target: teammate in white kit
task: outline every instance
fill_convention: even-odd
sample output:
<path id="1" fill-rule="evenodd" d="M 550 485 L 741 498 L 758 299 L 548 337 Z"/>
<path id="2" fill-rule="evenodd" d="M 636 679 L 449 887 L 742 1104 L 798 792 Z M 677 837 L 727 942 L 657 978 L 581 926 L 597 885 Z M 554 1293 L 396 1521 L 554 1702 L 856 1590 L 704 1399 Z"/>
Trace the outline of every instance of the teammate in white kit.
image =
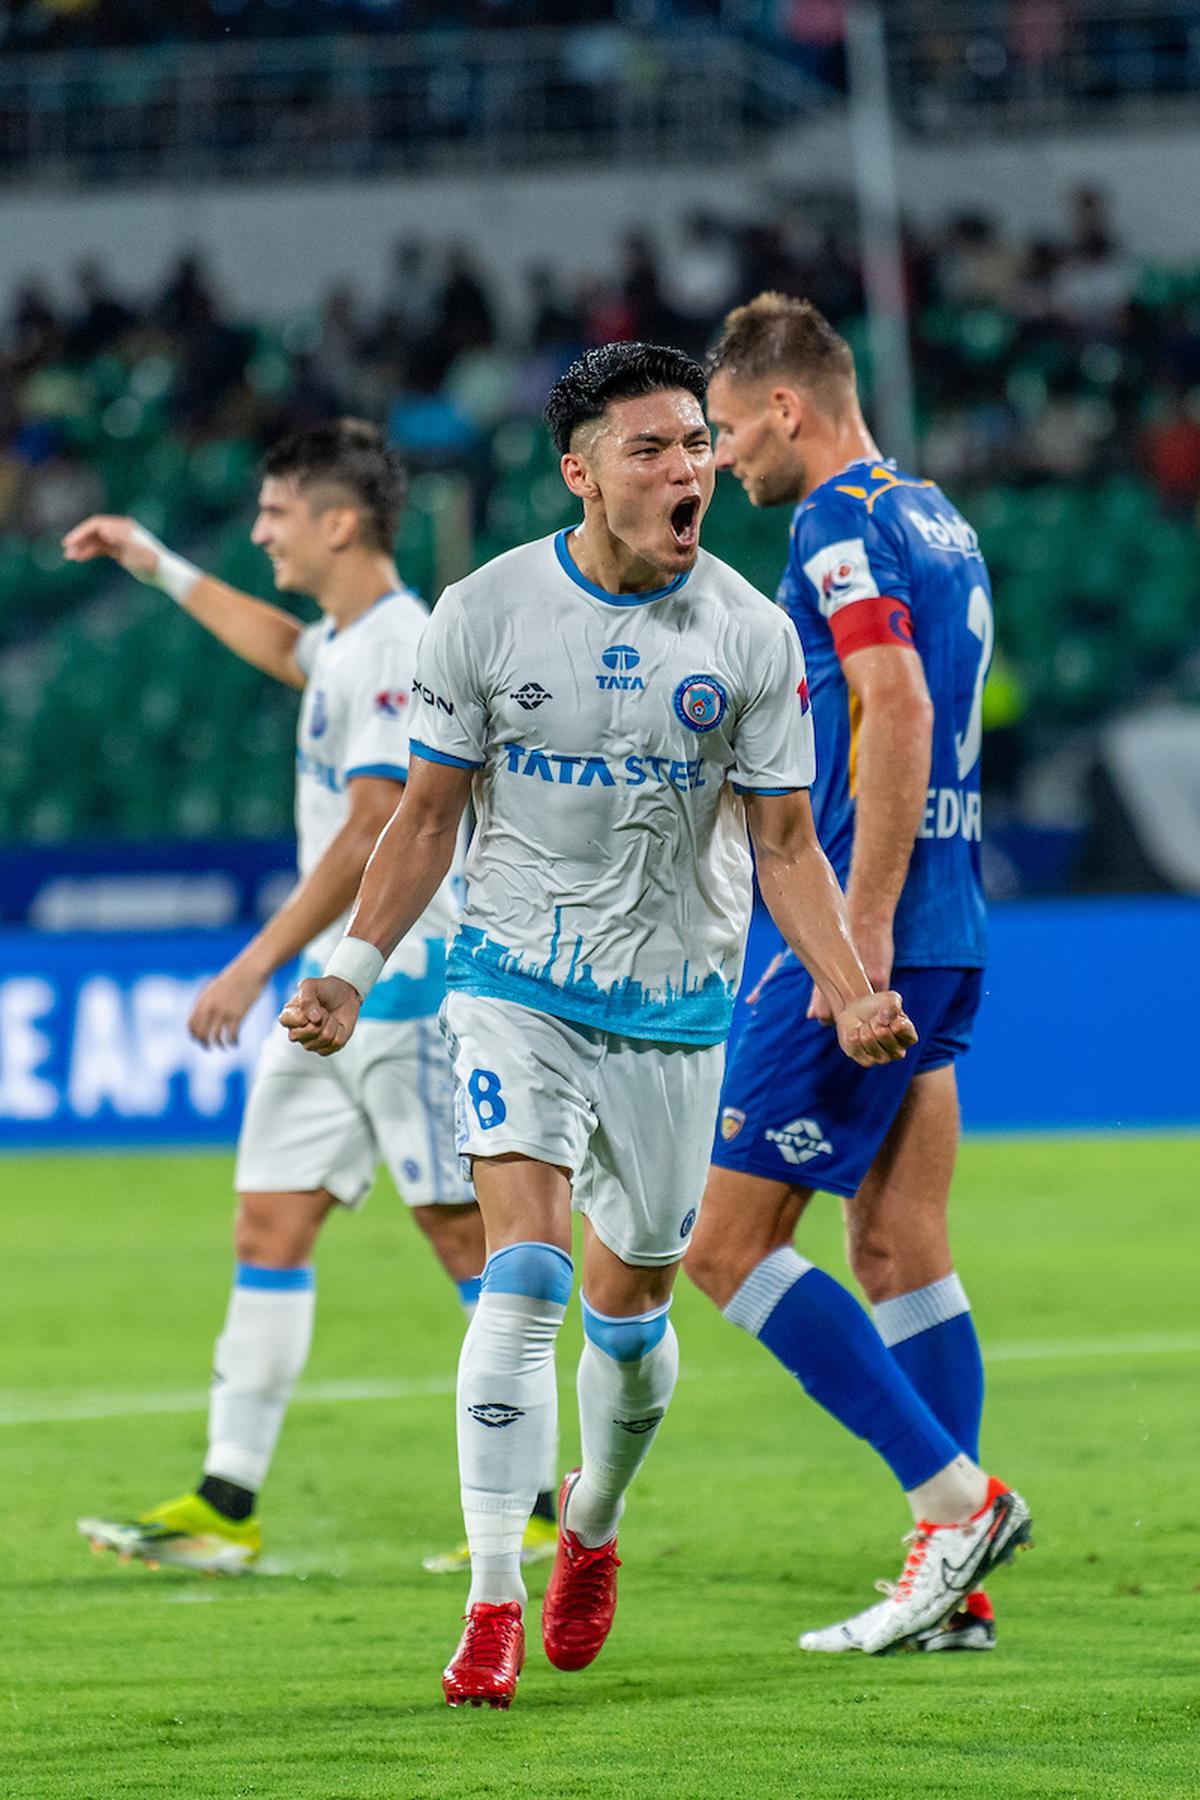
<path id="1" fill-rule="evenodd" d="M 452 1080 L 435 1018 L 444 993 L 446 938 L 457 908 L 450 879 L 433 888 L 377 983 L 351 1053 L 336 1065 L 317 1063 L 276 1030 L 264 1047 L 247 1103 L 237 1158 L 236 1276 L 224 1331 L 218 1342 L 203 1479 L 197 1490 L 133 1520 L 81 1520 L 80 1529 L 94 1541 L 143 1558 L 203 1569 L 237 1570 L 256 1559 L 262 1542 L 255 1507 L 294 1384 L 307 1358 L 315 1303 L 313 1253 L 321 1223 L 337 1207 L 356 1208 L 384 1161 L 469 1311 L 475 1303 L 484 1256 L 483 1226 L 454 1149 Z M 317 972 L 338 939 L 369 852 L 404 790 L 415 656 L 428 611 L 401 583 L 391 552 L 403 497 L 403 469 L 372 426 L 344 420 L 283 441 L 267 457 L 253 539 L 271 558 L 278 588 L 313 594 L 323 616 L 306 629 L 288 613 L 238 592 L 174 556 L 131 519 L 91 517 L 68 535 L 64 551 L 73 561 L 109 554 L 134 575 L 165 590 L 234 652 L 304 694 L 298 729 L 296 807 L 301 881 L 284 906 L 198 998 L 189 1026 L 206 1045 L 230 1044 L 272 973 L 301 953 L 301 969 Z M 554 1542 L 552 1498 L 542 1537 Z"/>
<path id="2" fill-rule="evenodd" d="M 667 1309 L 703 1190 L 729 1020 L 751 900 L 747 821 L 757 849 L 761 882 L 781 929 L 834 997 L 842 1048 L 864 1064 L 899 1057 L 915 1036 L 895 993 L 874 995 L 848 934 L 840 891 L 814 835 L 806 792 L 814 770 L 802 652 L 786 617 L 697 542 L 715 478 L 700 368 L 678 351 L 620 343 L 587 353 L 554 386 L 547 412 L 567 486 L 583 502 L 583 526 L 506 554 L 444 593 L 421 645 L 407 795 L 369 862 L 347 939 L 282 1013 L 293 1039 L 323 1054 L 344 1050 L 386 958 L 442 880 L 469 797 L 478 819 L 467 863 L 468 902 L 450 952 L 444 1019 L 458 1083 L 459 1145 L 471 1163 L 489 1240 L 482 1295 L 460 1358 L 457 1410 L 462 1497 L 473 1570 L 465 1633 L 442 1681 L 448 1702 L 508 1706 L 524 1659 L 520 1542 L 555 1421 L 554 1345 L 572 1283 L 570 1210 L 584 1213 L 584 1349 L 577 1376 L 584 1456 L 561 1488 L 558 1556 L 543 1607 L 543 1644 L 557 1668 L 581 1669 L 599 1653 L 616 1610 L 616 1530 L 625 1491 L 653 1441 L 676 1382 L 677 1348 Z"/>

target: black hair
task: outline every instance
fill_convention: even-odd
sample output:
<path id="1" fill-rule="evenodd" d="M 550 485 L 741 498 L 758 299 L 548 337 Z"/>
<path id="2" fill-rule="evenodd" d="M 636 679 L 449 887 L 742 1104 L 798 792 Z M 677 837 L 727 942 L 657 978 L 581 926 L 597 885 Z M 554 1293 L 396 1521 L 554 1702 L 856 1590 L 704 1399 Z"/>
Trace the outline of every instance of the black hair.
<path id="1" fill-rule="evenodd" d="M 575 428 L 601 417 L 610 401 L 638 397 L 664 390 L 685 389 L 703 406 L 707 390 L 706 376 L 697 361 L 678 349 L 638 342 L 613 342 L 587 351 L 560 376 L 549 393 L 544 416 L 559 453 L 568 451 Z"/>
<path id="2" fill-rule="evenodd" d="M 262 461 L 263 476 L 293 479 L 302 490 L 324 483 L 347 489 L 361 509 L 361 532 L 372 547 L 390 553 L 394 546 L 407 488 L 407 473 L 399 456 L 387 446 L 378 428 L 364 421 L 344 418 L 289 435 L 270 448 Z"/>

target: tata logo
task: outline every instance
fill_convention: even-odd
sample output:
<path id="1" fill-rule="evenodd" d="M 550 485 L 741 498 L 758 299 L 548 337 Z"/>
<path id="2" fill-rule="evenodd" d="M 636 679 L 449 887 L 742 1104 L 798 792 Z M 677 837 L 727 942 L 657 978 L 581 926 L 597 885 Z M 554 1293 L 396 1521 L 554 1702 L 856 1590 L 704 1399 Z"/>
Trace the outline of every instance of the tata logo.
<path id="1" fill-rule="evenodd" d="M 414 680 L 413 686 L 414 690 L 425 703 L 453 717 L 455 709 L 453 703 L 422 683 L 419 678 Z"/>
<path id="2" fill-rule="evenodd" d="M 832 1145 L 823 1135 L 820 1125 L 815 1120 L 798 1118 L 780 1129 L 769 1129 L 765 1134 L 767 1141 L 774 1144 L 785 1161 L 792 1165 L 804 1164 L 821 1154 L 832 1155 Z"/>
<path id="3" fill-rule="evenodd" d="M 638 667 L 641 659 L 640 653 L 631 645 L 617 644 L 603 650 L 601 659 L 608 673 L 596 675 L 597 686 L 603 691 L 644 691 L 644 680 L 631 672 Z"/>

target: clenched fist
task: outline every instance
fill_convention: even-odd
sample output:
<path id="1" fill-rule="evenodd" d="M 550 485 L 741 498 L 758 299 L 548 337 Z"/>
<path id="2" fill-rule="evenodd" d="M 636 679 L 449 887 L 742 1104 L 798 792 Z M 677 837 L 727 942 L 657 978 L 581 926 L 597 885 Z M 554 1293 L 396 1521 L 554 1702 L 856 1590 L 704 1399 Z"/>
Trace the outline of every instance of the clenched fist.
<path id="1" fill-rule="evenodd" d="M 894 990 L 865 995 L 847 1005 L 837 1018 L 836 1025 L 840 1047 L 852 1060 L 864 1067 L 903 1059 L 907 1049 L 917 1042 L 917 1031 L 903 1010 L 901 996 Z"/>
<path id="2" fill-rule="evenodd" d="M 362 1003 L 361 996 L 351 984 L 335 976 L 303 979 L 296 995 L 289 1001 L 280 1014 L 280 1022 L 288 1031 L 289 1038 L 316 1054 L 328 1056 L 342 1049 L 353 1033 Z"/>

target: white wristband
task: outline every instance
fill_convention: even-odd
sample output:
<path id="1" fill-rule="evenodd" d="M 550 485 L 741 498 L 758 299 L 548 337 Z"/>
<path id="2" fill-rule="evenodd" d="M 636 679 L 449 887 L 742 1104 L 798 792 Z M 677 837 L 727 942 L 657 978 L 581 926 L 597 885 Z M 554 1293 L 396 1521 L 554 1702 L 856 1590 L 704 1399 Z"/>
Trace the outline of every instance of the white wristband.
<path id="1" fill-rule="evenodd" d="M 375 946 L 362 939 L 346 936 L 338 943 L 326 964 L 324 976 L 341 979 L 355 988 L 364 1001 L 384 968 L 385 958 Z"/>
<path id="2" fill-rule="evenodd" d="M 163 592 L 183 607 L 204 572 L 184 558 L 171 551 L 143 526 L 135 524 L 133 532 L 134 539 L 142 547 L 153 552 L 157 558 L 157 566 L 153 574 L 137 575 L 139 579 Z"/>

